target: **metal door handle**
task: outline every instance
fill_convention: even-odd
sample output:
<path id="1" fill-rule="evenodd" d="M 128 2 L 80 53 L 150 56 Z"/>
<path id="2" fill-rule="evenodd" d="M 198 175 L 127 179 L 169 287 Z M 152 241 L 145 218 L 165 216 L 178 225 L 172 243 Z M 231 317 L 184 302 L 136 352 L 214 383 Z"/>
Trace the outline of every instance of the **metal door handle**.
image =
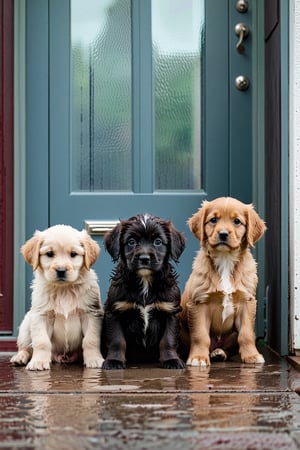
<path id="1" fill-rule="evenodd" d="M 242 23 L 238 23 L 235 27 L 235 32 L 238 37 L 239 37 L 238 41 L 236 45 L 236 50 L 237 48 L 238 53 L 242 54 L 245 52 L 245 48 L 243 44 L 245 38 L 248 36 L 249 32 L 249 28 L 246 24 Z"/>

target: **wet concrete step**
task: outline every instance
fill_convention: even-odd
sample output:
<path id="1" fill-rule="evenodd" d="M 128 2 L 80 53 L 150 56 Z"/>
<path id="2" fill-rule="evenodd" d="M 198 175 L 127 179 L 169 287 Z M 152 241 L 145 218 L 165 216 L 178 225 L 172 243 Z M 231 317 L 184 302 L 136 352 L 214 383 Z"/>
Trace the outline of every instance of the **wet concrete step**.
<path id="1" fill-rule="evenodd" d="M 53 365 L 50 371 L 31 372 L 22 367 L 13 367 L 9 362 L 9 355 L 0 355 L 0 448 L 71 449 L 175 449 L 250 449 L 300 449 L 300 399 L 297 393 L 300 383 L 300 373 L 284 360 L 264 347 L 266 364 L 262 366 L 248 366 L 236 361 L 214 364 L 209 368 L 190 367 L 181 371 L 160 369 L 156 365 L 146 366 L 129 366 L 126 370 L 110 371 L 86 369 L 78 365 Z"/>

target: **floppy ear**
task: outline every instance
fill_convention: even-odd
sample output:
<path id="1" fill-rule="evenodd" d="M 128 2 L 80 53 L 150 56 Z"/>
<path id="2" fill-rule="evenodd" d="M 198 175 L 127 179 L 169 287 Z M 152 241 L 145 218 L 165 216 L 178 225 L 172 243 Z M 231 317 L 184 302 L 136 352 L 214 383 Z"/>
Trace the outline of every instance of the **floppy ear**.
<path id="1" fill-rule="evenodd" d="M 40 248 L 43 241 L 41 232 L 37 230 L 34 234 L 32 238 L 27 241 L 26 242 L 21 248 L 21 252 L 26 262 L 32 266 L 34 271 L 36 270 L 39 264 Z"/>
<path id="2" fill-rule="evenodd" d="M 115 262 L 119 259 L 120 255 L 120 241 L 122 225 L 119 222 L 112 230 L 105 234 L 104 239 L 104 244 L 107 251 L 108 251 L 112 258 L 113 262 Z"/>
<path id="3" fill-rule="evenodd" d="M 254 209 L 253 205 L 251 204 L 247 206 L 246 212 L 247 226 L 246 236 L 249 246 L 253 247 L 255 243 L 256 242 L 261 238 L 266 230 L 266 226 L 264 222 L 259 216 Z"/>
<path id="4" fill-rule="evenodd" d="M 87 230 L 82 230 L 81 233 L 82 236 L 80 240 L 82 247 L 83 245 L 84 251 L 84 265 L 87 270 L 89 270 L 91 266 L 95 263 L 100 253 L 100 248 L 97 242 L 92 239 L 86 231 Z"/>
<path id="5" fill-rule="evenodd" d="M 203 201 L 201 207 L 188 221 L 188 224 L 191 231 L 198 239 L 200 242 L 201 246 L 203 246 L 205 242 L 205 234 L 204 230 L 205 226 L 205 219 L 208 206 L 209 202 L 207 201 Z"/>
<path id="6" fill-rule="evenodd" d="M 171 222 L 166 222 L 166 226 L 168 234 L 170 238 L 170 250 L 171 258 L 177 263 L 179 258 L 181 255 L 185 247 L 186 240 L 183 234 L 177 230 L 175 228 Z"/>

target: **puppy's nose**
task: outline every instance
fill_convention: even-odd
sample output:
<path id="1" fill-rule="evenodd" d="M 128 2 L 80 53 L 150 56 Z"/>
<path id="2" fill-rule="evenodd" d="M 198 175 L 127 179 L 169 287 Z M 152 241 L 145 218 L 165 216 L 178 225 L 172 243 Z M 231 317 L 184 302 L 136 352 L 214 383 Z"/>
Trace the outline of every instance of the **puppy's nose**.
<path id="1" fill-rule="evenodd" d="M 142 254 L 139 256 L 139 260 L 142 264 L 147 265 L 150 263 L 150 256 L 146 254 Z"/>
<path id="2" fill-rule="evenodd" d="M 57 274 L 57 278 L 60 280 L 64 280 L 66 277 L 66 269 L 64 268 L 59 268 L 56 270 Z"/>
<path id="3" fill-rule="evenodd" d="M 224 242 L 228 239 L 228 235 L 229 235 L 228 231 L 224 230 L 221 230 L 219 233 L 219 237 L 220 241 Z"/>

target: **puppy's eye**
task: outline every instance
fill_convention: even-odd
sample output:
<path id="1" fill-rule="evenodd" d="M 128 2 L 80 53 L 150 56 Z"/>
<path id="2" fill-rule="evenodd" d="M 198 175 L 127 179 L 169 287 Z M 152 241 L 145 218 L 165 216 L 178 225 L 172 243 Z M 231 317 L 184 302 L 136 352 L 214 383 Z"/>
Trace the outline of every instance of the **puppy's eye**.
<path id="1" fill-rule="evenodd" d="M 156 247 L 158 247 L 162 245 L 162 240 L 160 238 L 156 238 L 153 242 L 153 245 Z"/>
<path id="2" fill-rule="evenodd" d="M 77 256 L 77 254 L 75 251 L 71 251 L 70 255 L 72 259 L 73 258 Z"/>
<path id="3" fill-rule="evenodd" d="M 240 219 L 239 218 L 235 218 L 233 221 L 234 224 L 236 225 L 240 225 L 241 223 Z"/>
<path id="4" fill-rule="evenodd" d="M 217 217 L 212 217 L 209 222 L 212 224 L 216 224 L 218 220 Z"/>
<path id="5" fill-rule="evenodd" d="M 129 240 L 128 238 L 127 245 L 130 247 L 134 247 L 136 244 L 136 240 L 134 238 L 130 238 Z"/>
<path id="6" fill-rule="evenodd" d="M 54 252 L 53 251 L 49 251 L 45 254 L 50 258 L 52 258 L 54 256 Z"/>

